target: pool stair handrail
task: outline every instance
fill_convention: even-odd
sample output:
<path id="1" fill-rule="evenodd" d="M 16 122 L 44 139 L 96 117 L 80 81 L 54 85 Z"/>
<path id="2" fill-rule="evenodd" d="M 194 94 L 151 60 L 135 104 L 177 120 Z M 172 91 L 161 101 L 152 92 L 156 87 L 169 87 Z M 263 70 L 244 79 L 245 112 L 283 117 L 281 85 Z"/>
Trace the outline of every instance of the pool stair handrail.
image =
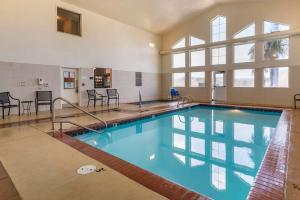
<path id="1" fill-rule="evenodd" d="M 193 99 L 191 97 L 187 96 L 183 96 L 179 98 L 177 102 L 177 107 L 180 107 L 178 106 L 183 105 L 187 103 L 193 102 Z"/>
<path id="2" fill-rule="evenodd" d="M 102 132 L 88 127 L 66 120 L 56 120 L 55 117 L 55 109 L 53 109 L 53 111 L 51 115 L 52 126 L 53 136 L 55 132 L 55 123 L 59 123 L 60 124 L 60 128 L 59 130 L 62 135 L 63 132 L 63 123 L 66 123 L 74 125 L 80 127 L 84 129 L 98 133 L 104 133 Z M 105 127 L 104 131 L 107 127 L 107 123 L 105 121 L 90 113 L 75 105 L 64 98 L 60 97 L 57 98 L 55 98 L 52 103 L 52 107 L 54 108 L 54 105 L 56 101 L 60 100 L 77 109 L 78 110 L 79 110 L 93 118 L 101 122 Z"/>

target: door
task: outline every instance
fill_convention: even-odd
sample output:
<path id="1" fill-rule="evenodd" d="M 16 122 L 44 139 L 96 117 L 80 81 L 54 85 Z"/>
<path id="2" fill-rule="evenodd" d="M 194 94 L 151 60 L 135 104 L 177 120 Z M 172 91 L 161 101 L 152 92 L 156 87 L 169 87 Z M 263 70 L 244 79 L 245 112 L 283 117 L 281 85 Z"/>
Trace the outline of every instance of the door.
<path id="1" fill-rule="evenodd" d="M 77 104 L 78 104 L 78 69 L 70 68 L 63 68 L 61 69 L 62 85 L 62 94 L 61 92 L 62 97 L 66 99 L 72 103 Z M 63 105 L 64 107 L 64 104 Z"/>
<path id="2" fill-rule="evenodd" d="M 225 102 L 227 99 L 226 79 L 226 73 L 223 71 L 216 71 L 212 73 L 212 101 L 214 101 Z"/>

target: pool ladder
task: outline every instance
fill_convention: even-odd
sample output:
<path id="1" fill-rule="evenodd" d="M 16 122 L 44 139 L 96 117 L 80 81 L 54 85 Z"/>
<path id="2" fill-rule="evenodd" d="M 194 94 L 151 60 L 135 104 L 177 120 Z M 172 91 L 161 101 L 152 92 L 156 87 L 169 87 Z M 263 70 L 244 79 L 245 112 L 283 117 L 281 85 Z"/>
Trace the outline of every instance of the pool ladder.
<path id="1" fill-rule="evenodd" d="M 51 116 L 53 136 L 54 136 L 55 130 L 55 123 L 59 123 L 60 125 L 59 131 L 61 135 L 63 132 L 63 124 L 66 123 L 74 125 L 84 129 L 87 130 L 98 133 L 103 133 L 103 131 L 100 131 L 87 127 L 68 120 L 56 120 L 55 117 L 55 110 L 54 108 L 52 114 Z M 59 97 L 55 99 L 54 99 L 52 103 L 52 108 L 53 108 L 56 101 L 60 100 L 77 109 L 78 110 L 79 110 L 86 114 L 102 123 L 105 127 L 104 131 L 107 127 L 107 123 L 103 120 L 92 114 L 73 104 L 64 98 L 60 97 Z"/>
<path id="2" fill-rule="evenodd" d="M 180 97 L 178 100 L 177 105 L 178 108 L 180 105 L 183 105 L 187 103 L 193 102 L 193 99 L 192 98 L 187 96 L 182 96 L 184 97 Z"/>

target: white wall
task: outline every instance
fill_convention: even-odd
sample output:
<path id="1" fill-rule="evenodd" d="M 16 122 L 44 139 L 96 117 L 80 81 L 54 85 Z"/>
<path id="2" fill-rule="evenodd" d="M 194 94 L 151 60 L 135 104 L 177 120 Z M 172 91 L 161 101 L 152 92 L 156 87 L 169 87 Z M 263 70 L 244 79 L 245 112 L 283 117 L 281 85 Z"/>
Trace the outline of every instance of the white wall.
<path id="1" fill-rule="evenodd" d="M 114 69 L 132 71 L 137 70 L 149 72 L 160 72 L 160 58 L 158 52 L 160 48 L 160 37 L 145 31 L 119 22 L 57 0 L 2 0 L 0 10 L 0 36 L 1 40 L 0 53 L 0 60 L 5 61 L 24 63 L 55 65 L 70 67 L 110 66 Z M 56 32 L 56 7 L 59 6 L 82 14 L 82 37 L 75 36 L 68 34 Z M 154 43 L 156 47 L 151 49 L 148 42 Z"/>
<path id="2" fill-rule="evenodd" d="M 1 69 L 0 80 L 6 75 L 7 70 L 17 70 L 12 72 L 17 76 L 21 76 L 27 80 L 33 79 L 32 74 L 37 77 L 43 75 L 43 71 L 38 70 L 30 75 L 31 70 L 36 69 L 36 66 L 48 66 L 53 68 L 51 73 L 59 72 L 54 76 L 48 76 L 49 82 L 60 83 L 61 75 L 57 68 L 62 67 L 86 68 L 91 70 L 95 67 L 108 67 L 116 71 L 131 72 L 138 71 L 155 75 L 160 76 L 161 65 L 159 51 L 162 37 L 103 16 L 58 0 L 2 0 L 0 8 L 0 36 L 1 40 L 0 51 L 0 59 L 4 64 L 5 68 Z M 56 31 L 56 10 L 57 6 L 82 14 L 82 37 L 61 33 Z M 5 91 L 9 90 L 19 96 L 30 96 L 33 88 L 26 85 L 22 90 L 6 84 L 0 84 L 0 90 Z M 160 79 L 153 79 L 155 82 L 147 87 L 151 99 L 160 99 L 160 93 L 151 91 L 153 90 L 160 91 Z M 113 87 L 125 87 L 128 81 L 121 82 L 116 78 L 113 81 Z M 124 92 L 121 97 L 125 101 L 132 101 L 136 98 Z M 58 88 L 52 88 L 56 94 L 61 94 L 62 86 Z M 26 67 L 29 72 L 21 75 L 19 70 Z M 149 47 L 150 42 L 156 45 L 154 48 Z M 18 65 L 20 68 L 11 68 L 11 65 Z M 123 77 L 112 72 L 114 77 Z M 131 87 L 129 84 L 125 90 L 130 91 Z M 84 93 L 86 88 L 80 88 L 84 90 L 79 92 Z"/>
<path id="3" fill-rule="evenodd" d="M 13 97 L 21 100 L 30 100 L 35 101 L 35 91 L 41 90 L 44 91 L 53 91 L 53 98 L 61 96 L 61 93 L 60 86 L 61 88 L 60 70 L 59 66 L 34 65 L 30 64 L 14 63 L 0 62 L 0 92 L 5 92 L 9 91 Z M 45 86 L 38 85 L 37 77 L 43 78 Z M 57 108 L 61 108 L 59 104 L 56 104 Z M 42 106 L 40 110 L 44 110 L 46 108 Z M 32 106 L 32 111 L 34 110 L 34 106 Z M 47 106 L 46 109 L 50 109 Z M 15 113 L 16 110 L 12 111 Z"/>
<path id="4" fill-rule="evenodd" d="M 233 64 L 233 49 L 230 44 L 227 48 L 227 64 L 223 66 L 210 66 L 210 49 L 206 48 L 206 66 L 192 69 L 188 67 L 180 69 L 171 69 L 171 55 L 162 55 L 162 70 L 164 74 L 169 80 L 163 82 L 163 92 L 162 96 L 166 99 L 168 91 L 171 86 L 171 72 L 186 72 L 186 78 L 190 71 L 206 71 L 206 88 L 199 88 L 197 89 L 188 87 L 189 80 L 186 81 L 187 88 L 180 88 L 183 93 L 192 97 L 197 100 L 206 101 L 210 99 L 211 77 L 211 71 L 227 71 L 227 102 L 255 104 L 292 106 L 293 100 L 293 95 L 300 92 L 300 80 L 299 76 L 300 62 L 300 57 L 298 56 L 300 49 L 300 36 L 290 38 L 290 59 L 283 61 L 263 61 L 262 56 L 263 55 L 262 48 L 263 44 L 261 41 L 256 43 L 256 61 L 253 63 Z M 185 22 L 179 25 L 163 36 L 162 49 L 166 51 L 170 50 L 173 44 L 184 36 L 188 40 L 189 34 L 204 40 L 209 44 L 210 42 L 210 22 L 216 15 L 223 15 L 227 17 L 227 38 L 232 39 L 233 35 L 252 22 L 256 22 L 256 34 L 262 34 L 263 30 L 263 21 L 266 20 L 290 24 L 292 30 L 299 30 L 300 24 L 300 1 L 296 0 L 289 0 L 283 1 L 275 0 L 271 3 L 265 2 L 250 2 L 225 4 L 216 6 L 210 9 L 196 17 Z M 273 66 L 290 66 L 290 88 L 286 89 L 270 89 L 262 88 L 262 67 L 272 67 Z M 253 67 L 257 69 L 256 86 L 254 89 L 249 89 L 233 88 L 232 79 L 232 70 L 242 68 L 248 68 Z M 187 54 L 186 59 L 187 67 L 189 62 L 189 57 Z"/>

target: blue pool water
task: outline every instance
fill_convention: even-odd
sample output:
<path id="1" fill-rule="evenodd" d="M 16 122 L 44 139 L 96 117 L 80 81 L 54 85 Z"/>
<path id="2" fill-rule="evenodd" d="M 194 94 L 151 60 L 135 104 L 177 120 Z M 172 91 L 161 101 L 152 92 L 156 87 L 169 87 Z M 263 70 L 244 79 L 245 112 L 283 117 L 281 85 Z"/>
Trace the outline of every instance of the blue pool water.
<path id="1" fill-rule="evenodd" d="M 268 145 L 278 123 L 281 113 L 279 112 L 268 112 L 248 110 L 240 110 L 227 108 L 205 107 L 195 107 L 192 108 L 158 116 L 154 118 L 141 120 L 107 129 L 106 133 L 100 134 L 91 132 L 75 137 L 80 140 L 102 150 L 171 181 L 216 200 L 242 200 L 246 199 L 264 156 Z"/>

